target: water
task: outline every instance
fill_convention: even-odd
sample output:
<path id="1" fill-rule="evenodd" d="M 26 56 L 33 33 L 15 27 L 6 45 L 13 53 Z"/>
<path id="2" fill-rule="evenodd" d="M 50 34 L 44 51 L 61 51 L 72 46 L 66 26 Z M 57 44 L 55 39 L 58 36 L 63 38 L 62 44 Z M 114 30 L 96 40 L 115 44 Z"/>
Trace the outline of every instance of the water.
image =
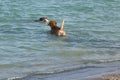
<path id="1" fill-rule="evenodd" d="M 117 66 L 120 66 L 120 64 L 118 64 L 120 60 L 120 10 L 119 6 L 120 2 L 119 0 L 68 0 L 70 1 L 64 0 L 58 0 L 60 1 L 54 0 L 0 0 L 0 79 L 6 79 L 14 77 L 24 77 L 30 75 L 54 73 L 70 71 L 78 69 L 79 70 L 87 69 L 93 66 L 95 66 L 93 68 L 102 63 L 110 63 L 117 62 Z M 65 20 L 65 29 L 67 33 L 67 37 L 57 37 L 49 32 L 50 28 L 46 25 L 47 24 L 35 22 L 33 21 L 40 18 L 38 17 L 43 17 L 43 16 L 47 17 L 52 20 L 57 20 L 59 26 L 63 17 Z"/>

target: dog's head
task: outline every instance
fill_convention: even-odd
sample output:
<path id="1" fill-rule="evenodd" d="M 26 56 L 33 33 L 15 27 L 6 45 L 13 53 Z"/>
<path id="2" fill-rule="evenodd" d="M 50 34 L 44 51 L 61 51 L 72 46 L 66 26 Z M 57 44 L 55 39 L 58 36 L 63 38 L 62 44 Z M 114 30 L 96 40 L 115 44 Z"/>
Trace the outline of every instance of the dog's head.
<path id="1" fill-rule="evenodd" d="M 42 17 L 38 19 L 40 20 L 38 21 L 49 23 L 49 19 L 48 21 L 47 17 Z"/>
<path id="2" fill-rule="evenodd" d="M 54 20 L 50 21 L 49 21 L 48 25 L 52 27 L 56 27 L 57 26 L 57 22 Z"/>
<path id="3" fill-rule="evenodd" d="M 39 21 L 45 22 L 47 18 L 46 17 L 43 17 L 39 18 Z"/>

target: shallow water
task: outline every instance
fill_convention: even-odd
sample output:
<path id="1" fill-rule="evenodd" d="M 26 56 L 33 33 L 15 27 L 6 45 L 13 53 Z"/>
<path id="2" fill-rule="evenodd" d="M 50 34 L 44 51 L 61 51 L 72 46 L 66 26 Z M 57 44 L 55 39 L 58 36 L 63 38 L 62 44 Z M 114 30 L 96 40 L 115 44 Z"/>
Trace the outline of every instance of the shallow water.
<path id="1" fill-rule="evenodd" d="M 82 69 L 86 69 L 90 66 L 95 65 L 102 63 L 120 62 L 120 26 L 120 10 L 119 6 L 120 2 L 119 0 L 83 0 L 70 0 L 69 2 L 64 0 L 58 0 L 60 1 L 52 0 L 51 1 L 45 0 L 40 0 L 42 1 L 36 0 L 0 0 L 0 74 L 0 79 L 5 79 L 13 77 L 23 77 L 23 76 L 39 74 L 44 73 L 54 73 L 66 70 L 70 70 L 78 68 Z M 65 20 L 65 29 L 67 33 L 67 37 L 57 37 L 49 32 L 50 29 L 46 24 L 38 22 L 34 22 L 34 20 L 39 19 L 39 17 L 43 17 L 43 16 L 47 17 L 51 20 L 56 20 L 58 21 L 58 25 L 60 25 L 62 19 L 64 18 Z"/>

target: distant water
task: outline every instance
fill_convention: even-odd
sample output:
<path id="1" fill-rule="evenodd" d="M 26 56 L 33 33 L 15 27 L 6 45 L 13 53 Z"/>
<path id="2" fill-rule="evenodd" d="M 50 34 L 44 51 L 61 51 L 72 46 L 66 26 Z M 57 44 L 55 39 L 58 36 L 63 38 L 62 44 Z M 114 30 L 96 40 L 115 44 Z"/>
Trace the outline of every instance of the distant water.
<path id="1" fill-rule="evenodd" d="M 78 69 L 86 69 L 94 65 L 94 66 L 98 64 L 103 63 L 119 62 L 120 60 L 120 0 L 68 0 L 70 1 L 64 0 L 0 0 L 0 80 L 2 79 L 6 79 L 14 77 L 22 77 L 30 75 L 41 74 L 54 73 L 62 71 Z M 58 25 L 60 25 L 63 18 L 65 19 L 65 29 L 67 33 L 67 37 L 57 37 L 49 32 L 50 28 L 46 24 L 38 22 L 34 22 L 34 20 L 39 19 L 39 17 L 43 17 L 43 16 L 47 17 L 51 20 L 56 20 L 58 21 Z"/>

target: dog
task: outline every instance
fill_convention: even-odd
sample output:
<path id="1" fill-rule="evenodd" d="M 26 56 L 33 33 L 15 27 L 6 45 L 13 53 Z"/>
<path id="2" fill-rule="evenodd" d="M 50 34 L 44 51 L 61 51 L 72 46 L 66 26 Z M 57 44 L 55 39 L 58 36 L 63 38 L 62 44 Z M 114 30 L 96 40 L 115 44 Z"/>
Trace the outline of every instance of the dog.
<path id="1" fill-rule="evenodd" d="M 66 36 L 66 32 L 64 30 L 64 20 L 62 20 L 62 23 L 60 27 L 57 26 L 57 22 L 54 20 L 49 20 L 45 17 L 41 17 L 38 21 L 44 22 L 48 24 L 49 25 L 51 29 L 51 33 L 55 34 L 57 36 L 64 36 L 62 37 Z"/>

